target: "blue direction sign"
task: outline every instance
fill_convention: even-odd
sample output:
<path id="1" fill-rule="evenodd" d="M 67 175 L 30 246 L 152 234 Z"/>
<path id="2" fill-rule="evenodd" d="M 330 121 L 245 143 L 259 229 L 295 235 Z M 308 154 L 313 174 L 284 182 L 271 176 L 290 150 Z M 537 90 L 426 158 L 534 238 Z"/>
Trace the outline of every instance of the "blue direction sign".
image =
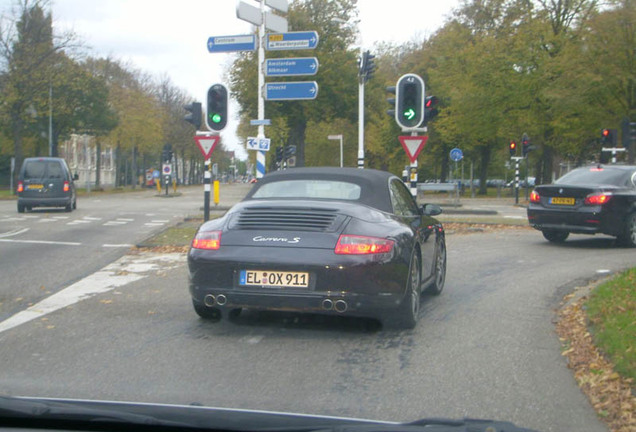
<path id="1" fill-rule="evenodd" d="M 207 44 L 208 51 L 211 53 L 225 52 L 246 51 L 254 51 L 256 48 L 256 37 L 253 33 L 248 35 L 219 36 L 211 37 L 209 38 Z"/>
<path id="2" fill-rule="evenodd" d="M 451 160 L 456 161 L 454 162 L 460 161 L 463 157 L 463 153 L 461 149 L 457 148 L 453 148 L 450 152 L 450 156 Z"/>
<path id="3" fill-rule="evenodd" d="M 309 82 L 278 82 L 266 83 L 265 88 L 265 99 L 269 101 L 299 100 L 312 99 L 316 99 L 318 92 L 318 84 L 314 81 Z"/>
<path id="4" fill-rule="evenodd" d="M 319 40 L 318 33 L 315 31 L 307 31 L 303 32 L 296 32 L 280 33 L 266 34 L 266 42 L 265 49 L 270 51 L 279 50 L 290 50 L 311 49 L 315 49 Z"/>
<path id="5" fill-rule="evenodd" d="M 307 57 L 305 58 L 291 58 L 269 59 L 265 60 L 265 76 L 289 76 L 314 75 L 317 73 L 319 64 L 317 57 Z"/>

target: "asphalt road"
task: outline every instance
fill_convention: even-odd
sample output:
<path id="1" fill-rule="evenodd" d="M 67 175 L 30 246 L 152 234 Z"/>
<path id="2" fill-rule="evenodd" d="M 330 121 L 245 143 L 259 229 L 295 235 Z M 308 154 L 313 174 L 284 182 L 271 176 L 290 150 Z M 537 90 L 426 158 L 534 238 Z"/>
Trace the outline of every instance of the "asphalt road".
<path id="1" fill-rule="evenodd" d="M 181 188 L 180 194 L 173 197 L 158 196 L 154 190 L 115 194 L 94 194 L 78 197 L 78 209 L 68 214 L 62 209 L 36 209 L 32 212 L 18 214 L 15 201 L 0 201 L 0 305 L 0 321 L 100 269 L 126 253 L 134 245 L 156 232 L 191 215 L 202 215 L 203 195 L 203 186 Z M 221 204 L 231 205 L 244 195 L 249 185 L 221 185 Z"/>
<path id="2" fill-rule="evenodd" d="M 554 312 L 564 294 L 593 278 L 635 265 L 633 249 L 615 248 L 611 238 L 575 236 L 562 246 L 548 244 L 539 233 L 528 229 L 448 235 L 449 268 L 446 289 L 440 297 L 424 297 L 420 322 L 414 331 L 387 331 L 371 320 L 246 311 L 233 322 L 209 323 L 198 318 L 191 309 L 183 254 L 129 254 L 35 306 L 32 315 L 18 314 L 0 324 L 0 394 L 159 402 L 285 411 L 403 421 L 426 417 L 472 417 L 508 420 L 522 426 L 547 431 L 606 431 L 575 383 L 563 357 L 553 324 Z M 102 287 L 91 294 L 85 289 Z"/>

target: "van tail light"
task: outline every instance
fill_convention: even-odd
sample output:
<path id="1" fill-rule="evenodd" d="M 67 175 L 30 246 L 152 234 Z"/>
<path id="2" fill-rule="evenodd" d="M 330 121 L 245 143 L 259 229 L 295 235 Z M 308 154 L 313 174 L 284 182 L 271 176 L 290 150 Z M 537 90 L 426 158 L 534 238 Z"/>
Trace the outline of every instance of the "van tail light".
<path id="1" fill-rule="evenodd" d="M 20 193 L 24 191 L 24 185 L 22 181 L 19 181 L 17 187 L 17 192 Z"/>
<path id="2" fill-rule="evenodd" d="M 68 192 L 70 190 L 70 186 L 68 181 L 64 181 L 63 186 L 63 190 L 64 192 Z"/>
<path id="3" fill-rule="evenodd" d="M 594 194 L 588 195 L 585 199 L 584 204 L 593 206 L 598 205 L 603 205 L 609 202 L 611 198 L 611 194 L 605 193 L 601 193 L 603 194 Z"/>
<path id="4" fill-rule="evenodd" d="M 535 203 L 540 203 L 540 196 L 537 192 L 533 190 L 530 195 L 530 202 Z"/>
<path id="5" fill-rule="evenodd" d="M 196 233 L 196 234 L 192 242 L 192 248 L 198 249 L 209 250 L 216 250 L 220 249 L 221 231 L 200 231 Z"/>
<path id="6" fill-rule="evenodd" d="M 365 236 L 347 235 L 341 235 L 338 240 L 337 244 L 334 251 L 337 254 L 350 255 L 387 253 L 392 251 L 394 245 L 394 241 L 388 239 Z"/>

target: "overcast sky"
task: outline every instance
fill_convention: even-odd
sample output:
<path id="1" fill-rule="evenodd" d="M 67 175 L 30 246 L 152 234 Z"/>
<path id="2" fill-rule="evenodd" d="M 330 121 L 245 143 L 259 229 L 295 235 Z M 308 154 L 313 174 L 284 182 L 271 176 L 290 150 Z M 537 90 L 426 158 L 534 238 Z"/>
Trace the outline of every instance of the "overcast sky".
<path id="1" fill-rule="evenodd" d="M 210 85 L 223 81 L 223 74 L 233 57 L 229 54 L 209 54 L 206 47 L 208 37 L 251 33 L 252 26 L 236 17 L 236 0 L 51 0 L 55 31 L 73 29 L 90 49 L 93 56 L 109 56 L 130 62 L 136 67 L 158 77 L 168 75 L 175 85 L 185 90 L 196 100 L 203 101 Z M 363 47 L 372 49 L 375 42 L 382 41 L 404 42 L 428 36 L 440 26 L 453 8 L 459 4 L 459 0 L 359 0 L 358 5 Z M 231 150 L 237 150 L 239 143 L 234 133 L 237 121 L 231 121 L 223 135 L 224 141 Z M 9 11 L 15 0 L 0 0 L 0 14 Z M 257 7 L 257 2 L 253 0 L 242 0 Z"/>

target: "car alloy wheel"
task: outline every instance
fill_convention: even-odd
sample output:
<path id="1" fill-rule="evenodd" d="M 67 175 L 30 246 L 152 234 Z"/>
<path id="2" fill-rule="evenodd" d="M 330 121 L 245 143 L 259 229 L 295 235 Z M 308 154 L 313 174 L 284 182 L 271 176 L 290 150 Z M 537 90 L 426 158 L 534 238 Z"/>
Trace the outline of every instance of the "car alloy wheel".
<path id="1" fill-rule="evenodd" d="M 619 242 L 624 245 L 630 247 L 636 247 L 636 212 L 631 212 L 627 217 L 625 222 L 624 233 L 623 235 L 619 237 Z"/>
<path id="2" fill-rule="evenodd" d="M 437 241 L 435 264 L 435 278 L 433 283 L 427 290 L 428 293 L 435 295 L 440 295 L 444 287 L 447 261 L 446 252 L 445 240 L 443 238 Z"/>
<path id="3" fill-rule="evenodd" d="M 419 313 L 420 303 L 420 261 L 416 251 L 414 253 L 410 264 L 407 291 L 403 301 L 392 321 L 395 326 L 400 329 L 412 329 L 416 326 Z"/>

